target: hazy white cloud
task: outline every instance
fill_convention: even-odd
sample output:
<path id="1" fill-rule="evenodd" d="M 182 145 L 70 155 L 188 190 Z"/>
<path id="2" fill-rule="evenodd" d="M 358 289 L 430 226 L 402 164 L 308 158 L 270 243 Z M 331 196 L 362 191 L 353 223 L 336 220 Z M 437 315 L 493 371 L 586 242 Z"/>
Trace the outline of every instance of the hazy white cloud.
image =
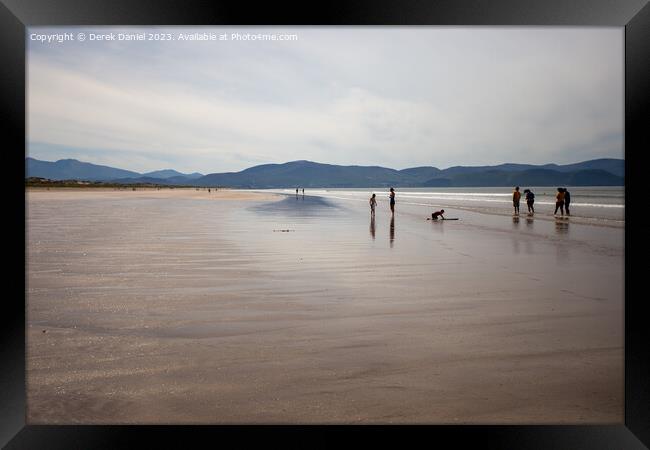
<path id="1" fill-rule="evenodd" d="M 603 28 L 459 28 L 414 27 L 398 28 L 299 28 L 254 30 L 298 33 L 298 42 L 70 42 L 59 44 L 28 43 L 28 155 L 47 160 L 71 157 L 143 172 L 168 167 L 184 171 L 216 172 L 240 170 L 255 164 L 305 159 L 336 164 L 380 165 L 398 168 L 426 165 L 436 166 L 494 164 L 503 162 L 566 163 L 600 157 L 623 157 L 623 29 Z M 32 33 L 99 31 L 79 28 L 30 28 Z M 156 31 L 175 34 L 189 30 L 173 27 Z M 202 26 L 190 31 L 210 31 Z"/>

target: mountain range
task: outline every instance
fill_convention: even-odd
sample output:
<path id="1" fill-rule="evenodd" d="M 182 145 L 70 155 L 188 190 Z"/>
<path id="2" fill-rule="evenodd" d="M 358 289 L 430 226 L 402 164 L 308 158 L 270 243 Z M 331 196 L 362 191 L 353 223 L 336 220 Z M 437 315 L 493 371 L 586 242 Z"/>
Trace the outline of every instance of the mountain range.
<path id="1" fill-rule="evenodd" d="M 543 165 L 519 164 L 508 163 L 494 166 L 455 166 L 444 169 L 428 166 L 410 168 L 399 170 L 376 166 L 345 166 L 325 164 L 302 160 L 278 164 L 259 165 L 237 172 L 214 173 L 205 175 L 199 173 L 185 174 L 170 169 L 141 173 L 67 159 L 54 162 L 42 161 L 27 157 L 26 162 L 26 176 L 60 180 L 72 179 L 94 181 L 107 181 L 126 184 L 148 183 L 173 185 L 214 186 L 240 188 L 283 188 L 300 186 L 305 188 L 366 187 L 424 187 L 535 186 L 624 186 L 625 161 L 621 159 L 596 159 L 568 165 L 547 164 Z"/>
<path id="2" fill-rule="evenodd" d="M 26 161 L 26 177 L 39 177 L 54 180 L 67 180 L 108 181 L 120 180 L 125 182 L 142 183 L 151 182 L 161 184 L 184 184 L 190 181 L 203 177 L 201 173 L 184 174 L 171 169 L 160 170 L 146 173 L 142 173 L 79 161 L 74 159 L 64 159 L 54 162 L 42 161 L 27 156 Z"/>

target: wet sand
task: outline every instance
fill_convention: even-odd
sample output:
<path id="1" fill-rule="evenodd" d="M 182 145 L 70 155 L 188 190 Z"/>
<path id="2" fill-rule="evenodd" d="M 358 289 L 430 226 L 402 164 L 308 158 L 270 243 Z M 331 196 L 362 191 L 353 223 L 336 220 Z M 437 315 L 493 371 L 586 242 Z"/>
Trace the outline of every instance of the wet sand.
<path id="1" fill-rule="evenodd" d="M 27 422 L 33 424 L 363 423 L 571 424 L 623 422 L 623 230 L 574 224 L 568 220 L 538 221 L 522 216 L 518 219 L 458 211 L 461 221 L 433 223 L 425 220 L 429 210 L 397 204 L 394 220 L 381 202 L 373 222 L 365 206 L 345 201 L 327 201 L 317 197 L 281 197 L 244 192 L 182 190 L 126 191 L 63 190 L 55 189 L 27 192 Z"/>

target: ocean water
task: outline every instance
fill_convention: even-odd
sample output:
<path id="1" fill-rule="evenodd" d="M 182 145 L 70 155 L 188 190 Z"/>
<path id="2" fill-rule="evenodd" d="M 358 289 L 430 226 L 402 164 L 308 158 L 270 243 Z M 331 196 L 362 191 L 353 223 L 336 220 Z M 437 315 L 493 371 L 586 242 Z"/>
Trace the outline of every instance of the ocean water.
<path id="1" fill-rule="evenodd" d="M 396 203 L 420 206 L 427 210 L 438 208 L 448 208 L 471 211 L 488 214 L 509 215 L 513 213 L 512 202 L 512 189 L 504 187 L 477 187 L 473 188 L 396 188 Z M 596 224 L 624 226 L 625 208 L 624 187 L 569 187 L 571 195 L 571 217 Z M 317 196 L 325 198 L 367 203 L 371 193 L 377 194 L 378 203 L 388 203 L 388 188 L 305 189 L 305 195 Z M 535 195 L 535 216 L 550 216 L 554 213 L 556 188 L 550 187 L 521 187 L 522 199 L 519 212 L 526 215 L 527 209 L 523 194 L 524 189 L 531 189 Z M 295 195 L 295 189 L 272 189 L 264 191 L 291 195 Z"/>

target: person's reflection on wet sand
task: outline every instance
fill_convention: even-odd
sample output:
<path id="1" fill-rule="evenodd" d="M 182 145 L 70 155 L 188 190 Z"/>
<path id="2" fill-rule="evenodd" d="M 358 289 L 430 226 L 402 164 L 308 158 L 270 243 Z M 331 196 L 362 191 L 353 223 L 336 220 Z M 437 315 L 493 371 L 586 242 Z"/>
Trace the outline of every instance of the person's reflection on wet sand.
<path id="1" fill-rule="evenodd" d="M 567 234 L 569 230 L 569 222 L 563 219 L 558 218 L 555 225 L 556 231 L 559 234 Z"/>
<path id="2" fill-rule="evenodd" d="M 534 250 L 533 243 L 532 239 L 526 239 L 525 244 L 525 250 L 526 254 L 530 255 L 534 254 Z"/>
<path id="3" fill-rule="evenodd" d="M 527 228 L 532 229 L 534 224 L 534 220 L 532 218 L 528 217 L 526 220 Z"/>
<path id="4" fill-rule="evenodd" d="M 515 254 L 519 254 L 520 250 L 519 245 L 520 234 L 513 234 L 512 233 L 511 238 L 513 245 L 513 250 Z M 519 217 L 517 216 L 513 216 L 513 230 L 518 229 L 519 227 Z"/>
<path id="5" fill-rule="evenodd" d="M 390 227 L 390 246 L 392 249 L 394 241 L 395 237 L 395 220 L 394 216 L 391 216 Z"/>
<path id="6" fill-rule="evenodd" d="M 370 219 L 370 233 L 372 237 L 373 241 L 375 238 L 375 218 L 373 214 Z"/>

